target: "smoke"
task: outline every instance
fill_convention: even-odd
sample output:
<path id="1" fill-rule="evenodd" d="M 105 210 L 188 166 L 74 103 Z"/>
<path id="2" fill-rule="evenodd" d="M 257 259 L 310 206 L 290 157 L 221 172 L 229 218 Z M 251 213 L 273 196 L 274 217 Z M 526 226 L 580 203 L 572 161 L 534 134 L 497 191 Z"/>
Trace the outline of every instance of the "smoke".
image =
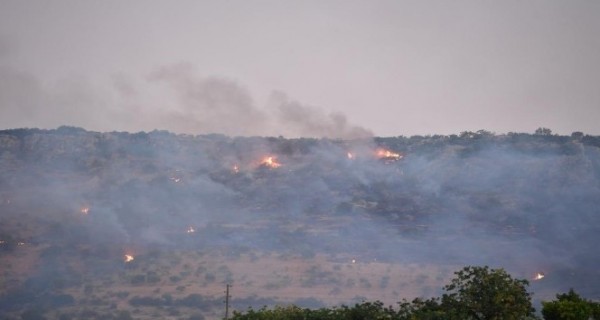
<path id="1" fill-rule="evenodd" d="M 203 78 L 198 76 L 191 65 L 183 63 L 160 68 L 150 75 L 149 80 L 166 84 L 172 89 L 178 102 L 174 109 L 162 108 L 165 129 L 181 132 L 205 133 L 220 133 L 236 136 L 265 135 L 295 137 L 320 137 L 353 139 L 371 137 L 372 132 L 362 127 L 350 124 L 344 114 L 337 112 L 328 114 L 318 108 L 305 105 L 289 99 L 285 93 L 277 91 L 273 92 L 266 106 L 260 108 L 255 105 L 247 89 L 231 80 L 213 77 Z"/>
<path id="2" fill-rule="evenodd" d="M 177 135 L 162 131 L 135 134 L 87 132 L 81 129 L 63 127 L 52 131 L 20 130 L 0 132 L 0 199 L 0 203 L 3 221 L 18 221 L 20 228 L 7 224 L 0 225 L 0 232 L 42 248 L 61 247 L 89 270 L 102 274 L 121 271 L 124 247 L 138 252 L 137 262 L 149 259 L 151 250 L 274 252 L 305 257 L 308 264 L 315 255 L 326 255 L 332 260 L 353 258 L 371 268 L 370 262 L 392 265 L 415 264 L 438 268 L 441 279 L 431 279 L 417 291 L 403 292 L 404 297 L 436 294 L 455 266 L 486 265 L 505 268 L 519 278 L 529 278 L 536 272 L 546 272 L 547 278 L 533 284 L 536 298 L 551 299 L 555 293 L 573 287 L 587 296 L 597 295 L 597 274 L 598 256 L 594 254 L 598 236 L 600 193 L 600 155 L 597 137 L 585 143 L 566 137 L 523 135 L 506 136 L 381 138 L 358 140 L 302 139 Z M 171 81 L 182 90 L 189 84 L 210 86 L 211 80 L 186 81 L 162 70 L 156 81 Z M 375 149 L 386 148 L 404 154 L 401 160 L 377 159 Z M 260 164 L 265 156 L 274 156 L 282 166 L 274 169 Z M 191 89 L 189 105 L 207 101 Z M 369 299 L 378 299 L 377 293 L 394 291 L 394 287 L 378 289 Z M 43 256 L 61 261 L 60 250 Z M 367 288 L 344 288 L 358 295 Z M 88 215 L 81 214 L 81 206 L 90 207 Z M 185 232 L 191 226 L 197 231 L 191 235 Z"/>
<path id="3" fill-rule="evenodd" d="M 272 114 L 278 131 L 286 133 L 285 136 L 298 137 L 324 137 L 346 139 L 356 139 L 370 137 L 374 136 L 372 132 L 362 127 L 349 124 L 345 115 L 338 112 L 327 114 L 320 109 L 302 104 L 296 101 L 290 100 L 285 93 L 277 91 L 272 94 L 270 102 L 270 109 Z"/>
<path id="4" fill-rule="evenodd" d="M 0 34 L 0 59 L 2 59 L 10 55 L 12 51 L 12 47 L 14 47 L 14 43 L 12 46 L 8 38 L 2 34 Z"/>
<path id="5" fill-rule="evenodd" d="M 290 99 L 282 92 L 275 92 L 265 106 L 258 107 L 248 89 L 233 80 L 216 76 L 203 77 L 198 74 L 193 66 L 187 63 L 179 63 L 158 68 L 141 79 L 120 73 L 112 74 L 108 80 L 93 80 L 80 75 L 75 75 L 52 82 L 44 82 L 29 73 L 0 65 L 0 128 L 28 127 L 54 128 L 63 125 L 73 125 L 101 131 L 147 131 L 159 129 L 188 134 L 208 134 L 215 133 L 233 136 L 268 136 L 344 138 L 348 139 L 370 137 L 372 132 L 359 126 L 351 124 L 342 113 L 334 112 L 329 114 L 318 108 L 304 105 Z"/>
<path id="6" fill-rule="evenodd" d="M 11 127 L 9 120 L 20 125 L 30 126 L 35 122 L 39 108 L 44 102 L 44 95 L 40 83 L 32 76 L 28 74 L 20 72 L 9 67 L 0 65 L 0 118 L 1 124 L 5 127 Z"/>
<path id="7" fill-rule="evenodd" d="M 213 77 L 203 79 L 196 76 L 192 67 L 186 64 L 179 64 L 174 66 L 162 67 L 149 75 L 149 81 L 165 84 L 173 90 L 177 103 L 171 108 L 162 108 L 164 123 L 166 129 L 177 128 L 177 132 L 202 133 L 222 133 L 232 135 L 263 135 L 269 130 L 265 130 L 267 123 L 267 116 L 254 105 L 249 93 L 239 85 L 232 81 Z"/>
<path id="8" fill-rule="evenodd" d="M 95 129 L 104 128 L 110 128 L 112 111 L 114 107 L 110 105 L 109 92 L 100 89 L 85 77 L 74 75 L 49 84 L 42 81 L 31 74 L 11 67 L 0 64 L 0 127 L 6 128 L 33 127 L 52 128 L 67 124 L 85 126 Z"/>

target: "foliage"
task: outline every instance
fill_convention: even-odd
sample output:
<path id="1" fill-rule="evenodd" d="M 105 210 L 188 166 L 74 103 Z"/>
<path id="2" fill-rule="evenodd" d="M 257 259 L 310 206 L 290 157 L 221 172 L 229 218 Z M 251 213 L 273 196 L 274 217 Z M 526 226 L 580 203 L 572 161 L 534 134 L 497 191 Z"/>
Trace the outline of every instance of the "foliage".
<path id="1" fill-rule="evenodd" d="M 496 320 L 529 319 L 534 318 L 530 295 L 526 290 L 527 281 L 514 279 L 502 269 L 491 269 L 487 267 L 476 267 L 468 266 L 455 273 L 456 277 L 444 289 L 448 292 L 441 298 L 422 299 L 418 298 L 410 302 L 403 300 L 398 303 L 398 308 L 386 307 L 379 301 L 358 303 L 351 307 L 343 306 L 337 308 L 303 309 L 295 306 L 279 307 L 272 309 L 262 308 L 256 311 L 249 309 L 246 313 L 234 312 L 233 319 L 239 320 L 282 319 L 341 319 L 345 320 L 372 319 L 417 320 L 432 320 L 453 319 L 462 320 L 475 319 Z"/>
<path id="2" fill-rule="evenodd" d="M 407 320 L 419 319 L 426 320 L 438 320 L 446 319 L 446 313 L 440 304 L 439 299 L 435 298 L 427 299 L 415 298 L 412 302 L 408 302 L 404 300 L 398 303 L 399 308 L 396 314 L 397 315 L 396 319 Z"/>
<path id="3" fill-rule="evenodd" d="M 232 319 L 239 320 L 266 320 L 270 319 L 291 320 L 315 320 L 320 319 L 324 320 L 345 319 L 349 320 L 368 319 L 393 319 L 394 315 L 394 310 L 390 308 L 384 308 L 382 302 L 377 301 L 375 302 L 365 302 L 357 304 L 352 307 L 344 306 L 337 308 L 322 308 L 314 310 L 306 308 L 301 308 L 293 305 L 289 306 L 278 306 L 272 309 L 268 309 L 264 307 L 256 311 L 250 308 L 246 313 L 242 313 L 235 311 Z"/>
<path id="4" fill-rule="evenodd" d="M 552 130 L 548 128 L 542 127 L 539 128 L 535 130 L 535 135 L 541 135 L 548 136 L 552 134 Z"/>
<path id="5" fill-rule="evenodd" d="M 462 319 L 478 319 L 497 320 L 524 319 L 533 315 L 534 311 L 531 302 L 531 297 L 526 288 L 529 284 L 527 280 L 514 279 L 503 269 L 491 269 L 487 266 L 483 267 L 468 266 L 455 273 L 456 277 L 444 288 L 448 293 L 442 296 L 442 306 L 451 313 L 451 318 Z"/>
<path id="6" fill-rule="evenodd" d="M 600 304 L 582 298 L 572 289 L 570 289 L 568 293 L 560 294 L 556 295 L 557 300 L 548 302 L 542 301 L 542 314 L 545 320 L 579 320 L 600 319 Z"/>

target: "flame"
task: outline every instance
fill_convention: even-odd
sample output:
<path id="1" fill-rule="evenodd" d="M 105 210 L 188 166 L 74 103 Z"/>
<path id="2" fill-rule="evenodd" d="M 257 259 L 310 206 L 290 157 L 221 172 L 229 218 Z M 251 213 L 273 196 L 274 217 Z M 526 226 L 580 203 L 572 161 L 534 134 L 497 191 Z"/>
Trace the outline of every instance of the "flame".
<path id="1" fill-rule="evenodd" d="M 88 207 L 84 207 L 80 209 L 80 211 L 81 213 L 86 215 L 90 213 L 89 212 L 90 208 Z"/>
<path id="2" fill-rule="evenodd" d="M 237 174 L 238 172 L 239 174 L 239 167 L 238 165 L 234 165 L 232 168 L 232 171 Z"/>
<path id="3" fill-rule="evenodd" d="M 534 276 L 533 280 L 540 280 L 544 278 L 545 276 L 546 275 L 542 272 L 539 272 Z"/>
<path id="4" fill-rule="evenodd" d="M 381 148 L 376 151 L 376 154 L 379 159 L 383 159 L 387 160 L 394 161 L 401 159 L 402 159 L 403 156 L 401 154 L 385 149 L 381 149 Z"/>
<path id="5" fill-rule="evenodd" d="M 197 231 L 192 227 L 190 226 L 187 230 L 186 232 L 189 233 L 193 233 Z"/>
<path id="6" fill-rule="evenodd" d="M 277 162 L 276 157 L 271 156 L 267 156 L 269 157 L 266 157 L 262 160 L 261 165 L 271 168 L 278 168 L 282 166 L 281 164 Z"/>
<path id="7" fill-rule="evenodd" d="M 125 254 L 124 256 L 124 260 L 126 263 L 130 262 L 134 260 L 134 256 L 129 254 Z"/>
<path id="8" fill-rule="evenodd" d="M 175 177 L 171 177 L 170 180 L 175 181 L 173 182 L 177 183 L 181 181 L 181 178 Z"/>
<path id="9" fill-rule="evenodd" d="M 22 246 L 26 244 L 23 242 L 18 242 L 17 244 L 18 246 Z"/>
<path id="10" fill-rule="evenodd" d="M 355 157 L 355 155 L 353 153 L 349 152 L 347 152 L 347 158 L 350 159 L 354 159 Z"/>

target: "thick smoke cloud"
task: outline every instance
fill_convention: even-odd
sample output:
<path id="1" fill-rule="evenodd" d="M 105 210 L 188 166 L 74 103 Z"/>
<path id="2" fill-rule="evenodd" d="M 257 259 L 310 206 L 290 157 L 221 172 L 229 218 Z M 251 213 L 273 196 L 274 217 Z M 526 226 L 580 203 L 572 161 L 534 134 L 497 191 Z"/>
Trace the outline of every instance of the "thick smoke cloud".
<path id="1" fill-rule="evenodd" d="M 142 78 L 116 73 L 105 81 L 96 81 L 75 75 L 52 83 L 42 82 L 31 74 L 0 64 L 0 128 L 39 127 L 51 128 L 63 125 L 74 125 L 102 131 L 150 131 L 156 129 L 167 130 L 178 133 L 197 134 L 219 133 L 234 136 L 276 136 L 299 137 L 359 138 L 372 136 L 371 131 L 349 123 L 344 114 L 337 112 L 329 114 L 316 107 L 307 106 L 289 99 L 282 92 L 275 92 L 265 107 L 257 106 L 250 92 L 237 82 L 226 78 L 200 76 L 191 64 L 179 63 L 158 68 Z"/>
<path id="2" fill-rule="evenodd" d="M 352 139 L 369 137 L 373 135 L 372 132 L 364 128 L 350 124 L 344 114 L 340 113 L 336 113 L 326 114 L 322 111 L 314 107 L 303 105 L 296 101 L 290 100 L 283 92 L 273 92 L 270 103 L 277 130 L 290 133 L 288 135 L 295 137 L 323 137 Z"/>
<path id="3" fill-rule="evenodd" d="M 260 108 L 255 105 L 248 91 L 234 81 L 220 78 L 202 78 L 197 75 L 193 67 L 187 64 L 179 64 L 161 68 L 150 75 L 149 80 L 168 84 L 175 94 L 175 100 L 179 102 L 175 111 L 165 111 L 163 127 L 180 132 L 205 133 L 221 133 L 240 136 L 261 135 L 296 137 L 320 137 L 352 139 L 369 137 L 373 135 L 371 131 L 349 123 L 345 115 L 339 112 L 328 114 L 317 108 L 301 104 L 288 98 L 285 93 L 275 91 L 264 108 Z"/>
<path id="4" fill-rule="evenodd" d="M 200 133 L 221 133 L 244 136 L 253 135 L 264 135 L 270 130 L 265 130 L 268 120 L 265 113 L 255 106 L 249 93 L 243 88 L 234 82 L 229 80 L 216 78 L 198 78 L 190 65 L 183 64 L 161 68 L 150 75 L 149 80 L 167 85 L 175 92 L 175 110 L 164 110 L 164 127 L 169 129 L 176 128 L 178 132 Z"/>

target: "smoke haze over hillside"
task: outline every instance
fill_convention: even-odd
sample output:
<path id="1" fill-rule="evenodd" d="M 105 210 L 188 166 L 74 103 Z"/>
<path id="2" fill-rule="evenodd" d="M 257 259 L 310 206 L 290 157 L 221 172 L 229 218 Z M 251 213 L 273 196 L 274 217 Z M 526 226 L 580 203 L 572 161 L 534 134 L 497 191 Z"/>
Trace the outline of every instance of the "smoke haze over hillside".
<path id="1" fill-rule="evenodd" d="M 395 285 L 371 293 L 369 286 L 347 287 L 344 296 L 359 295 L 394 302 L 410 293 L 423 296 L 436 295 L 454 266 L 475 265 L 502 266 L 519 278 L 531 279 L 536 272 L 546 273 L 545 279 L 531 283 L 535 299 L 551 299 L 555 293 L 572 287 L 590 298 L 598 298 L 597 250 L 600 200 L 600 143 L 597 137 L 514 134 L 498 137 L 485 132 L 451 136 L 346 140 L 225 137 L 218 135 L 196 136 L 178 135 L 157 131 L 136 134 L 87 132 L 80 129 L 64 127 L 54 131 L 18 130 L 0 132 L 0 197 L 4 224 L 0 232 L 14 245 L 19 241 L 27 244 L 13 252 L 41 252 L 40 261 L 30 266 L 30 280 L 14 280 L 25 292 L 55 278 L 71 278 L 67 286 L 84 286 L 76 280 L 92 273 L 97 276 L 123 272 L 121 257 L 124 252 L 136 252 L 136 263 L 151 269 L 160 249 L 166 252 L 275 252 L 282 255 L 303 257 L 304 263 L 325 255 L 332 263 L 364 266 L 368 270 L 382 264 L 390 266 L 416 264 L 436 269 L 436 277 L 422 275 L 428 282 L 409 290 L 399 279 L 412 273 L 403 273 L 389 278 Z M 313 282 L 287 273 L 285 283 L 311 287 L 319 283 L 333 292 L 344 283 L 342 269 L 321 275 L 329 280 Z M 247 272 L 234 271 L 226 278 L 249 295 L 261 289 L 243 281 L 247 277 L 259 278 L 247 261 Z M 342 296 L 299 290 L 324 301 Z M 388 156 L 378 156 L 380 148 L 388 149 Z M 219 292 L 204 289 L 203 293 L 218 296 Z M 65 269 L 65 265 L 81 265 L 75 269 Z M 185 233 L 191 227 L 198 233 Z"/>
<path id="2" fill-rule="evenodd" d="M 599 300 L 600 182 L 600 2 L 587 0 L 477 1 L 274 1 L 149 1 L 1 0 L 0 11 L 0 271 L 0 317 L 19 318 L 21 311 L 39 307 L 58 319 L 64 311 L 75 319 L 118 318 L 116 312 L 132 309 L 138 319 L 180 317 L 199 310 L 208 318 L 217 317 L 225 284 L 235 284 L 237 308 L 287 303 L 314 305 L 355 302 L 367 298 L 393 303 L 400 299 L 436 295 L 455 269 L 470 264 L 505 268 L 516 277 L 532 280 L 537 272 L 546 277 L 530 284 L 538 303 L 572 287 L 586 297 Z"/>

